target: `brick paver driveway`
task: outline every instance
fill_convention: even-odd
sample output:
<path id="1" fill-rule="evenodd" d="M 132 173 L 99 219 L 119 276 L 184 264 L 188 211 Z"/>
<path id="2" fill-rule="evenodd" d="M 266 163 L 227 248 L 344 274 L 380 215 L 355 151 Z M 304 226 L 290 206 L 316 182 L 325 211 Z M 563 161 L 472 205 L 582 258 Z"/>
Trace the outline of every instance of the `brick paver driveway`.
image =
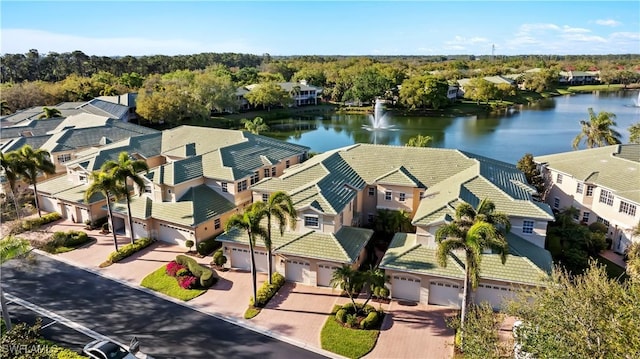
<path id="1" fill-rule="evenodd" d="M 393 300 L 388 307 L 376 346 L 365 358 L 370 359 L 378 358 L 383 359 L 401 358 L 406 359 L 412 358 L 429 359 L 448 359 L 453 357 L 453 347 L 454 331 L 446 326 L 445 317 L 453 314 L 453 310 L 440 306 L 398 302 Z"/>

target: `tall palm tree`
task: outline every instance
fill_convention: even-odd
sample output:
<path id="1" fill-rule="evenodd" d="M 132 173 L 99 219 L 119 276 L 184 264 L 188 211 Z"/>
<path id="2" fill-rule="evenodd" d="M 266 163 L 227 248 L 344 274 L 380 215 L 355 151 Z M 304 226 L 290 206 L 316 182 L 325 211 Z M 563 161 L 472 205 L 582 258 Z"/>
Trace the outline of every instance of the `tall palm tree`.
<path id="1" fill-rule="evenodd" d="M 471 291 L 478 287 L 481 257 L 483 250 L 489 248 L 500 254 L 502 262 L 504 265 L 508 251 L 508 244 L 505 238 L 506 233 L 510 230 L 510 224 L 506 215 L 499 213 L 494 213 L 495 205 L 489 200 L 484 199 L 479 203 L 477 210 L 465 203 L 461 203 L 456 209 L 456 217 L 454 221 L 439 228 L 436 233 L 436 241 L 438 245 L 436 254 L 439 265 L 446 267 L 448 257 L 454 250 L 463 250 L 465 254 L 465 277 L 463 289 L 463 301 L 461 311 L 461 327 L 464 327 L 467 308 L 471 298 Z"/>
<path id="2" fill-rule="evenodd" d="M 236 213 L 230 217 L 225 226 L 225 231 L 227 232 L 234 228 L 246 231 L 249 239 L 251 266 L 253 297 L 254 305 L 257 305 L 257 278 L 254 251 L 255 241 L 257 236 L 264 238 L 266 237 L 266 231 L 260 224 L 264 214 L 264 202 L 256 202 L 245 209 L 243 213 Z"/>
<path id="3" fill-rule="evenodd" d="M 617 124 L 614 120 L 616 116 L 612 113 L 603 111 L 597 114 L 593 111 L 592 107 L 588 109 L 589 116 L 589 120 L 580 120 L 581 131 L 574 139 L 572 145 L 574 149 L 577 149 L 583 138 L 587 148 L 592 148 L 606 145 L 621 144 L 621 134 L 612 128 L 613 126 L 617 126 Z"/>
<path id="4" fill-rule="evenodd" d="M 91 183 L 85 192 L 84 198 L 85 203 L 90 203 L 90 198 L 97 193 L 101 193 L 106 198 L 108 213 L 108 219 L 111 224 L 114 242 L 115 250 L 118 251 L 118 245 L 114 225 L 111 204 L 111 199 L 113 196 L 115 201 L 127 191 L 120 184 L 112 174 L 100 171 L 93 171 L 90 176 L 92 181 Z"/>
<path id="5" fill-rule="evenodd" d="M 11 236 L 7 237 L 7 238 L 0 240 L 0 264 L 1 264 L 11 259 L 21 257 L 29 252 L 29 242 L 23 239 Z M 12 326 L 11 319 L 8 310 L 4 294 L 0 286 L 0 303 L 3 319 L 7 330 L 11 330 Z"/>
<path id="6" fill-rule="evenodd" d="M 5 177 L 9 185 L 12 198 L 14 202 L 17 217 L 15 218 L 20 219 L 20 208 L 17 197 L 15 191 L 15 186 L 19 176 L 20 168 L 19 170 L 20 162 L 18 156 L 16 152 L 10 151 L 12 152 L 4 153 L 0 152 L 0 166 L 4 172 Z"/>
<path id="7" fill-rule="evenodd" d="M 355 292 L 359 290 L 361 286 L 363 277 L 358 271 L 354 270 L 350 265 L 344 265 L 334 271 L 331 278 L 330 283 L 333 288 L 337 288 L 339 287 L 346 292 L 352 303 L 355 309 L 357 308 L 353 294 Z"/>
<path id="8" fill-rule="evenodd" d="M 268 280 L 270 285 L 272 282 L 272 274 L 273 270 L 272 265 L 272 232 L 271 227 L 273 218 L 277 224 L 281 236 L 282 236 L 286 227 L 293 228 L 296 221 L 297 215 L 290 196 L 285 191 L 278 191 L 271 194 L 263 209 L 265 213 L 263 213 L 267 220 L 267 231 L 264 240 L 265 246 L 267 250 L 268 262 Z"/>
<path id="9" fill-rule="evenodd" d="M 379 287 L 383 287 L 386 281 L 385 273 L 382 269 L 378 268 L 373 268 L 373 267 L 362 273 L 362 280 L 366 283 L 366 287 L 368 291 L 368 295 L 366 300 L 363 305 L 363 309 L 371 299 L 373 295 L 375 288 Z"/>
<path id="10" fill-rule="evenodd" d="M 62 116 L 61 115 L 61 111 L 56 108 L 43 107 L 43 109 L 42 109 L 44 113 L 39 116 L 38 119 L 48 119 L 58 117 Z"/>
<path id="11" fill-rule="evenodd" d="M 149 168 L 147 164 L 144 160 L 133 160 L 127 152 L 121 152 L 118 157 L 118 161 L 109 160 L 102 165 L 101 171 L 110 173 L 123 188 L 127 189 L 124 194 L 127 206 L 127 210 L 128 222 L 131 233 L 131 243 L 134 243 L 133 221 L 132 219 L 130 203 L 130 193 L 126 186 L 129 178 L 140 191 L 145 187 L 145 183 L 141 176 L 137 174 L 143 171 L 148 172 Z"/>
<path id="12" fill-rule="evenodd" d="M 17 151 L 18 173 L 28 184 L 33 185 L 34 190 L 35 202 L 38 214 L 41 218 L 41 210 L 39 206 L 37 187 L 37 182 L 38 176 L 42 171 L 46 174 L 51 174 L 55 173 L 55 166 L 51 161 L 49 152 L 42 149 L 33 149 L 30 145 L 25 145 Z"/>
<path id="13" fill-rule="evenodd" d="M 253 134 L 259 135 L 260 133 L 261 132 L 268 131 L 269 127 L 264 121 L 261 117 L 256 117 L 252 120 L 243 119 L 241 122 L 244 124 L 246 130 L 252 133 Z"/>
<path id="14" fill-rule="evenodd" d="M 410 138 L 406 144 L 405 146 L 410 147 L 428 147 L 430 142 L 432 141 L 432 137 L 427 135 L 422 135 L 418 135 Z"/>

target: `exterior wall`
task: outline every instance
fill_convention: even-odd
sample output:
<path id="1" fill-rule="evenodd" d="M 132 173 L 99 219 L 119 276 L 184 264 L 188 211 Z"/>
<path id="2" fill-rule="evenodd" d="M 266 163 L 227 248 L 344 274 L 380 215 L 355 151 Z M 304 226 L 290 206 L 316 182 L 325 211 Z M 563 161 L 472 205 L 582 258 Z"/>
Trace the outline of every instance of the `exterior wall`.
<path id="1" fill-rule="evenodd" d="M 381 209 L 398 210 L 413 211 L 414 203 L 414 188 L 409 187 L 386 185 L 378 185 L 377 200 L 377 208 Z M 392 192 L 392 196 L 391 200 L 385 200 L 385 194 L 388 190 Z M 405 201 L 400 201 L 400 193 L 404 193 L 405 197 Z"/>
<path id="2" fill-rule="evenodd" d="M 76 158 L 75 153 L 77 151 L 61 151 L 57 152 L 51 154 L 51 159 L 55 166 L 55 173 L 66 173 L 66 163 Z M 64 157 L 69 158 L 63 161 L 63 156 Z"/>
<path id="3" fill-rule="evenodd" d="M 209 187 L 217 192 L 229 201 L 235 204 L 235 199 L 234 194 L 236 190 L 232 183 L 228 183 L 220 180 L 210 179 L 205 179 L 205 184 Z M 227 191 L 223 193 L 222 183 L 227 183 Z"/>
<path id="4" fill-rule="evenodd" d="M 511 233 L 515 234 L 524 239 L 534 244 L 539 247 L 544 248 L 545 245 L 546 233 L 548 222 L 546 221 L 537 220 L 532 218 L 510 217 L 509 219 L 511 223 Z M 532 233 L 523 233 L 523 227 L 524 221 L 533 221 L 533 229 Z"/>
<path id="5" fill-rule="evenodd" d="M 174 186 L 166 186 L 163 197 L 166 202 L 176 202 L 180 198 L 191 188 L 200 185 L 204 183 L 204 178 L 200 177 L 186 182 L 184 182 Z"/>
<path id="6" fill-rule="evenodd" d="M 315 211 L 310 209 L 306 209 L 298 212 L 298 217 L 297 219 L 295 231 L 299 233 L 303 233 L 312 230 L 323 232 L 325 231 L 324 228 L 325 222 L 324 215 L 321 214 Z M 318 227 L 305 227 L 305 216 L 311 216 L 318 217 Z"/>
<path id="7" fill-rule="evenodd" d="M 370 215 L 375 216 L 378 200 L 378 190 L 376 185 L 367 185 L 362 192 L 361 202 L 362 204 L 360 208 L 361 216 L 362 217 L 361 221 L 362 225 L 371 225 L 368 220 Z M 373 195 L 368 195 L 371 188 L 374 190 Z"/>
<path id="8" fill-rule="evenodd" d="M 424 304 L 428 304 L 429 298 L 430 285 L 431 281 L 448 282 L 459 285 L 460 287 L 460 296 L 462 296 L 463 290 L 462 288 L 463 284 L 463 280 L 445 278 L 441 277 L 430 276 L 391 270 L 385 270 L 386 275 L 391 278 L 396 275 L 407 277 L 420 278 L 420 303 Z M 392 297 L 393 295 L 393 286 L 391 281 L 385 284 L 390 290 Z"/>

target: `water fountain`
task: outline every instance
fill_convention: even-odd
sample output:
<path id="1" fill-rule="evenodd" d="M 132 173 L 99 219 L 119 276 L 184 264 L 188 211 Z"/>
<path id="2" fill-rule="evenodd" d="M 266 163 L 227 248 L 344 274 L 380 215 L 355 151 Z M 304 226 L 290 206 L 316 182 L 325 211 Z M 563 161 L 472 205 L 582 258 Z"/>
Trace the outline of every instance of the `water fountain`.
<path id="1" fill-rule="evenodd" d="M 369 125 L 365 125 L 362 127 L 370 131 L 382 130 L 390 128 L 386 120 L 386 115 L 384 109 L 383 101 L 379 99 L 376 99 L 374 107 L 374 114 L 369 116 Z"/>
<path id="2" fill-rule="evenodd" d="M 638 97 L 635 101 L 635 105 L 636 107 L 640 107 L 640 92 L 638 93 Z"/>

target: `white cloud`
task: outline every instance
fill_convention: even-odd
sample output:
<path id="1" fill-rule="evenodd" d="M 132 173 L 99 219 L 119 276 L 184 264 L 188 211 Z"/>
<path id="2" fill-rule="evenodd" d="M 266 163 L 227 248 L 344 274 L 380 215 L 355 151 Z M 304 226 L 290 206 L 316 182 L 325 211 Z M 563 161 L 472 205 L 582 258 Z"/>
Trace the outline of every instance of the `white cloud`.
<path id="1" fill-rule="evenodd" d="M 519 29 L 520 32 L 528 33 L 533 31 L 536 30 L 560 30 L 560 27 L 557 25 L 549 23 L 535 23 L 533 24 L 522 24 Z"/>
<path id="2" fill-rule="evenodd" d="M 601 42 L 603 43 L 608 41 L 604 38 L 600 36 L 590 35 L 581 34 L 577 33 L 569 33 L 561 35 L 562 39 L 567 41 L 584 42 Z"/>
<path id="3" fill-rule="evenodd" d="M 621 23 L 615 20 L 611 19 L 599 19 L 595 21 L 596 24 L 604 26 L 609 26 L 613 27 L 621 25 Z"/>
<path id="4" fill-rule="evenodd" d="M 565 26 L 562 27 L 562 31 L 565 33 L 588 33 L 592 31 L 587 29 L 581 28 L 576 28 L 565 25 Z"/>
<path id="5" fill-rule="evenodd" d="M 616 32 L 609 35 L 612 40 L 640 40 L 640 33 L 624 32 Z"/>

